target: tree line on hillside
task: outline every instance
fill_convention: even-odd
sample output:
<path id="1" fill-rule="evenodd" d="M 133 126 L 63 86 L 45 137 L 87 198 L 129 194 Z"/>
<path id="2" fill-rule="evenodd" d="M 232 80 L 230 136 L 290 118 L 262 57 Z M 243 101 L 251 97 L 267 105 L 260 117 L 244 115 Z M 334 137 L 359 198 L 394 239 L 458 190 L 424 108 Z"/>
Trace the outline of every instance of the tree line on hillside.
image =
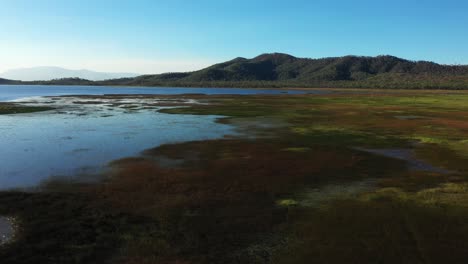
<path id="1" fill-rule="evenodd" d="M 442 65 L 425 61 L 411 61 L 391 56 L 364 57 L 360 56 L 351 56 L 317 59 L 297 58 L 287 54 L 274 53 L 272 54 L 263 54 L 252 59 L 238 58 L 226 62 L 220 63 L 198 71 L 182 73 L 169 73 L 99 81 L 92 81 L 76 78 L 69 78 L 46 81 L 26 82 L 19 83 L 26 84 L 75 85 L 103 85 L 126 86 L 207 87 L 240 87 L 263 88 L 299 87 L 308 88 L 372 88 L 425 89 L 468 89 L 468 66 Z"/>

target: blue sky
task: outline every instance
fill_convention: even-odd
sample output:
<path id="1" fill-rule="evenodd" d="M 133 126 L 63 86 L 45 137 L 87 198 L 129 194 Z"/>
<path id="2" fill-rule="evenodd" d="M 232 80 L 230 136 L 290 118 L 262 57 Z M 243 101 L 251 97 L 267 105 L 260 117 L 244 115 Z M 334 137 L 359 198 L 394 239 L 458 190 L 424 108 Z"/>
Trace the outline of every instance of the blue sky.
<path id="1" fill-rule="evenodd" d="M 167 0 L 112 0 L 0 0 L 0 72 L 10 68 L 38 66 L 60 66 L 74 69 L 85 68 L 102 71 L 150 73 L 191 70 L 236 57 L 253 57 L 264 52 L 285 52 L 296 56 L 314 58 L 331 56 L 388 54 L 414 60 L 430 60 L 447 64 L 468 64 L 468 1 L 456 0 L 437 1 L 395 0 L 337 0 L 333 1 L 277 0 L 211 0 Z"/>

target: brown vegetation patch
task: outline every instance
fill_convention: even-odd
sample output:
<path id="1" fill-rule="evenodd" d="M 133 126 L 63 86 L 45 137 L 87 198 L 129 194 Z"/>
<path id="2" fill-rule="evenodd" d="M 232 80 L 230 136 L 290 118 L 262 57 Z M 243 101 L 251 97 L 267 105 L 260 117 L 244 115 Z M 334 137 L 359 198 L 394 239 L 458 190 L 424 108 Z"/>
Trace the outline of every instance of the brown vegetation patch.
<path id="1" fill-rule="evenodd" d="M 467 132 L 468 130 L 468 120 L 463 120 L 445 119 L 438 118 L 432 120 L 433 123 L 449 127 L 451 127 L 463 130 L 465 132 Z"/>
<path id="2" fill-rule="evenodd" d="M 202 258 L 210 263 L 223 259 L 228 263 L 239 257 L 236 253 L 265 234 L 276 232 L 287 219 L 285 209 L 276 205 L 277 200 L 299 188 L 309 185 L 315 186 L 339 180 L 350 180 L 366 177 L 370 174 L 381 176 L 385 175 L 384 169 L 390 167 L 403 169 L 404 165 L 399 162 L 336 147 L 311 146 L 307 152 L 285 151 L 290 145 L 286 142 L 267 140 L 258 141 L 236 140 L 216 140 L 163 146 L 145 153 L 149 157 L 126 159 L 113 163 L 114 171 L 109 180 L 96 189 L 97 195 L 124 211 L 134 214 L 155 218 L 159 222 L 167 223 L 165 231 L 171 236 L 166 242 L 184 252 L 194 259 Z M 179 160 L 185 156 L 196 156 L 197 159 L 187 160 L 178 167 L 161 166 L 154 157 L 163 156 Z M 368 166 L 376 162 L 382 166 L 374 169 Z"/>
<path id="3" fill-rule="evenodd" d="M 339 200 L 326 208 L 316 211 L 308 211 L 298 210 L 292 213 L 295 219 L 302 219 L 294 224 L 293 235 L 299 242 L 293 242 L 276 257 L 274 263 L 310 263 L 311 259 L 315 263 L 407 263 L 464 263 L 468 257 L 468 251 L 466 247 L 468 239 L 468 230 L 466 226 L 468 216 L 465 212 L 455 208 L 444 208 L 422 205 L 409 201 L 395 199 L 390 196 L 368 201 L 346 200 Z"/>

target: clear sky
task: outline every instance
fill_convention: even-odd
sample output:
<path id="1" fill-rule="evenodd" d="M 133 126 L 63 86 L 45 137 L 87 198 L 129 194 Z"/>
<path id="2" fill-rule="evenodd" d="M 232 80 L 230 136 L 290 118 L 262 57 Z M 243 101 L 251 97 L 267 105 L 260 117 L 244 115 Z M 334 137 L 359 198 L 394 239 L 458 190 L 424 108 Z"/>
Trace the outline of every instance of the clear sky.
<path id="1" fill-rule="evenodd" d="M 313 58 L 348 55 L 371 55 L 388 54 L 414 60 L 430 60 L 447 64 L 468 64 L 468 1 L 464 0 L 326 0 L 177 0 L 0 0 L 0 72 L 12 68 L 38 66 L 59 66 L 74 69 L 84 68 L 101 71 L 151 73 L 191 70 L 240 56 L 251 57 L 268 52 L 282 52 L 301 57 Z"/>

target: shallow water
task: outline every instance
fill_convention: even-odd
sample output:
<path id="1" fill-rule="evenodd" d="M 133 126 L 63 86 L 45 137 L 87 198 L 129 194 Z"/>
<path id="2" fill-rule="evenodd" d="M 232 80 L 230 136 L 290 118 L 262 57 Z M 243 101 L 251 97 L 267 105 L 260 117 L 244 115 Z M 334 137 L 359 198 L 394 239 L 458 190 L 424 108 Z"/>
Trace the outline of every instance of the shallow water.
<path id="1" fill-rule="evenodd" d="M 355 148 L 355 149 L 387 157 L 403 160 L 407 162 L 410 169 L 414 170 L 431 172 L 445 174 L 451 173 L 448 170 L 434 166 L 429 163 L 419 159 L 415 155 L 414 150 L 408 149 L 401 149 L 397 148 L 391 149 L 373 149 L 359 148 Z"/>
<path id="2" fill-rule="evenodd" d="M 14 100 L 26 97 L 45 96 L 74 95 L 93 95 L 116 94 L 158 94 L 163 95 L 192 94 L 196 93 L 203 94 L 236 94 L 240 95 L 257 94 L 321 94 L 330 93 L 330 91 L 320 90 L 297 90 L 275 89 L 256 89 L 234 88 L 184 88 L 162 87 L 118 87 L 96 86 L 63 86 L 41 85 L 0 85 L 0 101 L 7 101 Z"/>
<path id="3" fill-rule="evenodd" d="M 33 187 L 53 176 L 78 176 L 83 179 L 96 174 L 106 168 L 106 164 L 113 160 L 125 157 L 138 155 L 143 150 L 163 144 L 187 141 L 221 138 L 225 135 L 234 133 L 231 126 L 214 122 L 218 116 L 172 115 L 157 112 L 157 106 L 147 110 L 140 106 L 145 103 L 145 99 L 131 100 L 117 100 L 113 106 L 113 101 L 109 100 L 102 103 L 89 105 L 76 103 L 82 101 L 89 101 L 89 99 L 68 97 L 66 98 L 59 97 L 53 98 L 55 106 L 59 106 L 58 110 L 26 114 L 6 115 L 0 115 L 0 189 L 21 188 Z M 43 103 L 50 103 L 51 98 L 44 98 Z M 125 108 L 129 104 L 134 105 L 133 109 Z M 151 98 L 149 103 L 155 103 L 157 99 Z"/>
<path id="4" fill-rule="evenodd" d="M 116 159 L 137 155 L 143 150 L 164 144 L 187 141 L 220 138 L 228 134 L 235 134 L 231 126 L 215 123 L 217 116 L 170 115 L 156 112 L 157 98 L 125 98 L 95 99 L 76 97 L 64 97 L 46 98 L 47 96 L 74 95 L 130 94 L 139 95 L 159 94 L 164 95 L 193 93 L 212 94 L 282 94 L 329 93 L 321 90 L 248 89 L 226 88 L 170 88 L 75 86 L 61 86 L 39 85 L 35 86 L 15 85 L 0 85 L 0 101 L 13 101 L 58 107 L 58 110 L 37 113 L 8 115 L 0 115 L 0 189 L 23 188 L 33 187 L 52 177 L 77 176 L 81 179 L 92 178 L 106 167 L 107 163 Z"/>

